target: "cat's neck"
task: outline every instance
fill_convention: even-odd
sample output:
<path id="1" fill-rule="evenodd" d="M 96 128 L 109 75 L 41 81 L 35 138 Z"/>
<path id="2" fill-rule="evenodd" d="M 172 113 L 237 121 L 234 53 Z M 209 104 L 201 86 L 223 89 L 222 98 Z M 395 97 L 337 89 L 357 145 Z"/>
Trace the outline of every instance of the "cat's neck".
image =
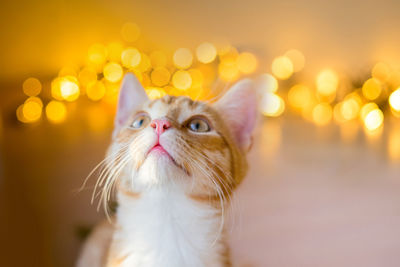
<path id="1" fill-rule="evenodd" d="M 117 221 L 118 229 L 114 237 L 114 244 L 123 244 L 133 252 L 127 259 L 134 266 L 221 266 L 225 245 L 222 241 L 222 235 L 220 230 L 221 222 L 221 211 L 209 204 L 196 201 L 186 195 L 183 191 L 173 187 L 157 187 L 138 194 L 132 194 L 120 189 L 118 194 L 119 204 L 117 215 Z M 169 262 L 165 262 L 167 258 Z"/>

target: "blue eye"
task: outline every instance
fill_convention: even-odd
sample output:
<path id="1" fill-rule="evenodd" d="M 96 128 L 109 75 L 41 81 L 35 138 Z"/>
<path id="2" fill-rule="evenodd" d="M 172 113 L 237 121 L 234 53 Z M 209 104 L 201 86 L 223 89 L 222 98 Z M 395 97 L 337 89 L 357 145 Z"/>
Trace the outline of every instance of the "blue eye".
<path id="1" fill-rule="evenodd" d="M 138 129 L 143 127 L 147 125 L 150 121 L 150 117 L 144 114 L 140 114 L 142 115 L 137 116 L 131 125 L 132 128 Z"/>
<path id="2" fill-rule="evenodd" d="M 208 123 L 204 120 L 197 118 L 192 120 L 191 120 L 188 125 L 188 127 L 191 131 L 196 132 L 206 132 L 210 131 L 210 127 Z"/>

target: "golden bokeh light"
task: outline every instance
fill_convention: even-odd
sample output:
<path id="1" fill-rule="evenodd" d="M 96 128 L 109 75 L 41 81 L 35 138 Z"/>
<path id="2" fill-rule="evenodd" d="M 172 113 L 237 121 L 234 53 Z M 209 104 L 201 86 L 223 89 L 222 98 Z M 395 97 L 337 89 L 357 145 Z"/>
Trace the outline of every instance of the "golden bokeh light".
<path id="1" fill-rule="evenodd" d="M 67 114 L 67 109 L 64 103 L 59 101 L 51 100 L 47 105 L 45 110 L 46 116 L 49 121 L 53 123 L 60 123 L 64 121 L 65 121 Z"/>
<path id="2" fill-rule="evenodd" d="M 20 104 L 22 105 L 19 105 L 16 111 L 16 116 L 18 120 L 19 121 L 23 123 L 27 123 L 28 122 L 25 118 L 23 112 L 23 110 L 24 104 Z"/>
<path id="3" fill-rule="evenodd" d="M 350 99 L 345 100 L 340 107 L 340 112 L 342 116 L 345 120 L 352 120 L 358 117 L 359 112 L 360 110 L 360 106 L 358 102 L 353 98 L 348 98 Z"/>
<path id="4" fill-rule="evenodd" d="M 332 119 L 333 111 L 332 113 L 332 108 L 329 104 L 325 103 L 321 103 L 319 104 L 318 104 L 314 107 L 312 112 L 312 116 L 314 123 L 320 126 L 323 126 L 329 124 Z"/>
<path id="5" fill-rule="evenodd" d="M 364 120 L 368 113 L 373 110 L 376 109 L 378 109 L 378 105 L 376 103 L 372 102 L 368 103 L 365 103 L 367 104 L 363 105 L 360 111 L 360 116 L 361 120 Z"/>
<path id="6" fill-rule="evenodd" d="M 367 131 L 373 131 L 379 128 L 383 124 L 384 118 L 383 112 L 378 108 L 376 108 L 367 113 L 367 114 L 364 119 L 364 125 Z"/>
<path id="7" fill-rule="evenodd" d="M 110 62 L 105 65 L 103 70 L 104 78 L 109 81 L 112 82 L 117 82 L 121 80 L 123 75 L 123 70 L 120 64 L 114 62 Z"/>
<path id="8" fill-rule="evenodd" d="M 124 48 L 123 44 L 119 42 L 112 42 L 107 45 L 108 57 L 109 61 L 116 62 L 120 62 L 121 60 L 122 53 Z"/>
<path id="9" fill-rule="evenodd" d="M 138 25 L 134 23 L 126 23 L 122 26 L 121 33 L 122 39 L 127 42 L 131 42 L 130 43 L 134 42 L 138 40 L 140 36 L 140 29 Z"/>
<path id="10" fill-rule="evenodd" d="M 254 54 L 253 54 L 249 52 L 244 52 L 239 54 L 236 60 L 237 66 L 240 72 L 245 73 L 243 74 L 248 74 L 252 73 L 257 69 L 258 63 L 257 59 Z"/>
<path id="11" fill-rule="evenodd" d="M 200 62 L 206 64 L 210 63 L 215 60 L 215 59 L 217 55 L 217 51 L 214 45 L 210 43 L 206 42 L 204 42 L 197 47 L 196 52 L 196 56 L 199 61 Z"/>
<path id="12" fill-rule="evenodd" d="M 76 100 L 79 96 L 80 95 L 80 91 L 78 83 L 78 81 L 75 77 L 71 76 L 61 77 L 59 87 L 62 100 L 63 99 L 71 102 Z M 59 98 L 54 97 L 57 99 Z"/>
<path id="13" fill-rule="evenodd" d="M 107 56 L 107 50 L 105 46 L 99 43 L 96 43 L 89 48 L 88 53 L 88 61 L 96 66 L 96 67 L 101 66 L 106 62 Z"/>
<path id="14" fill-rule="evenodd" d="M 103 82 L 101 81 L 93 81 L 87 86 L 86 93 L 88 98 L 94 101 L 97 101 L 103 98 L 104 97 L 106 92 L 106 88 Z"/>
<path id="15" fill-rule="evenodd" d="M 378 62 L 373 68 L 371 72 L 371 76 L 381 81 L 382 82 L 384 82 L 389 78 L 391 71 L 390 67 L 385 63 L 383 62 Z"/>
<path id="16" fill-rule="evenodd" d="M 171 75 L 167 68 L 163 67 L 157 67 L 159 68 L 155 68 L 151 73 L 151 80 L 154 85 L 159 86 L 163 86 L 168 84 L 170 80 Z"/>
<path id="17" fill-rule="evenodd" d="M 179 70 L 175 72 L 172 78 L 172 83 L 175 88 L 182 90 L 186 90 L 190 88 L 192 84 L 192 79 L 190 73 L 186 71 L 180 70 Z"/>
<path id="18" fill-rule="evenodd" d="M 232 82 L 236 80 L 239 76 L 239 70 L 237 65 L 235 62 L 227 61 L 223 61 L 219 64 L 218 69 L 218 73 L 220 77 L 223 81 L 230 82 Z"/>
<path id="19" fill-rule="evenodd" d="M 42 112 L 42 105 L 34 101 L 29 101 L 24 104 L 22 108 L 22 112 L 23 116 L 27 123 L 28 122 L 34 122 L 40 119 Z"/>
<path id="20" fill-rule="evenodd" d="M 152 65 L 151 66 L 151 61 L 148 55 L 144 53 L 141 53 L 141 60 L 138 66 L 137 67 L 138 70 L 142 72 L 145 72 L 151 69 Z"/>
<path id="21" fill-rule="evenodd" d="M 261 74 L 258 80 L 258 87 L 259 87 L 261 92 L 267 92 L 276 93 L 278 89 L 278 82 L 275 77 L 268 73 Z"/>
<path id="22" fill-rule="evenodd" d="M 90 83 L 97 80 L 97 75 L 96 71 L 88 67 L 85 67 L 79 72 L 78 79 L 81 86 L 85 87 Z"/>
<path id="23" fill-rule="evenodd" d="M 285 108 L 285 103 L 283 99 L 279 96 L 277 94 L 265 92 L 267 93 L 263 94 L 262 99 L 260 103 L 260 109 L 263 115 L 270 117 L 277 117 L 281 115 L 284 112 Z"/>
<path id="24" fill-rule="evenodd" d="M 317 91 L 321 96 L 326 97 L 334 96 L 338 87 L 339 81 L 338 75 L 332 70 L 328 69 L 325 69 L 319 73 L 316 79 L 316 83 Z M 329 101 L 330 102 L 334 100 Z"/>
<path id="25" fill-rule="evenodd" d="M 391 93 L 390 97 L 389 98 L 389 102 L 390 106 L 394 111 L 399 112 L 400 112 L 400 88 L 398 88 L 398 89 Z"/>
<path id="26" fill-rule="evenodd" d="M 36 78 L 30 77 L 23 82 L 23 92 L 28 96 L 35 96 L 39 95 L 42 89 L 42 85 L 40 81 Z"/>
<path id="27" fill-rule="evenodd" d="M 42 100 L 38 97 L 30 97 L 26 99 L 24 103 L 26 104 L 26 103 L 30 102 L 34 102 L 38 104 L 39 104 L 40 107 L 43 108 L 43 104 Z"/>
<path id="28" fill-rule="evenodd" d="M 378 79 L 374 78 L 371 78 L 364 82 L 362 89 L 362 92 L 365 98 L 366 98 L 369 100 L 373 100 L 377 99 L 380 95 L 382 91 L 382 87 L 381 83 Z"/>
<path id="29" fill-rule="evenodd" d="M 162 51 L 158 50 L 157 51 L 153 51 L 150 55 L 150 58 L 151 64 L 153 67 L 154 68 L 159 68 L 166 67 L 167 63 L 168 63 L 166 54 Z"/>
<path id="30" fill-rule="evenodd" d="M 145 90 L 147 94 L 150 99 L 157 99 L 162 97 L 166 95 L 166 93 L 163 89 L 155 87 L 147 87 Z"/>
<path id="31" fill-rule="evenodd" d="M 121 54 L 121 62 L 124 67 L 129 68 L 134 68 L 138 66 L 140 64 L 141 60 L 141 54 L 138 49 L 130 47 L 130 48 L 125 49 Z"/>
<path id="32" fill-rule="evenodd" d="M 293 70 L 294 72 L 298 72 L 302 70 L 304 68 L 305 64 L 305 58 L 303 54 L 299 51 L 295 49 L 291 49 L 285 53 L 285 56 L 289 58 L 293 65 Z"/>
<path id="33" fill-rule="evenodd" d="M 294 86 L 289 90 L 288 94 L 288 98 L 289 104 L 293 107 L 297 109 L 303 109 L 311 105 L 312 99 L 312 93 L 311 89 L 307 86 L 300 84 Z"/>
<path id="34" fill-rule="evenodd" d="M 288 79 L 293 73 L 294 71 L 293 63 L 291 61 L 287 56 L 281 56 L 276 58 L 275 58 L 272 63 L 271 68 L 273 75 L 279 79 L 284 80 Z"/>
<path id="35" fill-rule="evenodd" d="M 180 48 L 176 50 L 173 56 L 173 61 L 174 65 L 178 68 L 183 69 L 189 68 L 192 64 L 193 60 L 193 56 L 191 51 L 189 49 L 185 48 Z"/>

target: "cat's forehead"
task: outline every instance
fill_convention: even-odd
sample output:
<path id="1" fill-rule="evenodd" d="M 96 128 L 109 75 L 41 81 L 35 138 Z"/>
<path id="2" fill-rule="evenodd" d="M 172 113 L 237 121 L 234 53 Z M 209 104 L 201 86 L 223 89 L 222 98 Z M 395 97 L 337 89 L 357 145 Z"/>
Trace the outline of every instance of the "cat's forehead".
<path id="1" fill-rule="evenodd" d="M 143 108 L 153 119 L 155 118 L 168 117 L 176 120 L 180 123 L 189 117 L 196 114 L 205 114 L 210 113 L 210 109 L 204 102 L 194 101 L 187 97 L 181 96 L 176 97 L 167 95 L 158 99 L 152 100 L 144 104 Z"/>

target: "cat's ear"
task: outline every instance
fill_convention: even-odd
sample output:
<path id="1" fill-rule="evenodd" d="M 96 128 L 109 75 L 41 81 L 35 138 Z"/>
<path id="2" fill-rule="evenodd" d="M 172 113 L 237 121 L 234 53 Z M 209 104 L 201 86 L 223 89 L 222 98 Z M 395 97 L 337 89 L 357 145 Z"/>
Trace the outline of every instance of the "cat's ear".
<path id="1" fill-rule="evenodd" d="M 143 87 L 135 76 L 131 73 L 127 73 L 123 79 L 119 95 L 117 110 L 115 120 L 115 131 L 118 131 L 119 128 L 125 124 L 133 112 L 141 106 L 145 102 L 149 99 Z"/>
<path id="2" fill-rule="evenodd" d="M 252 140 L 252 132 L 256 122 L 257 112 L 257 105 L 256 92 L 254 84 L 251 80 L 247 79 L 235 83 L 225 94 L 225 95 L 214 104 L 214 106 L 226 122 L 239 146 L 244 150 L 247 151 L 251 148 Z"/>

